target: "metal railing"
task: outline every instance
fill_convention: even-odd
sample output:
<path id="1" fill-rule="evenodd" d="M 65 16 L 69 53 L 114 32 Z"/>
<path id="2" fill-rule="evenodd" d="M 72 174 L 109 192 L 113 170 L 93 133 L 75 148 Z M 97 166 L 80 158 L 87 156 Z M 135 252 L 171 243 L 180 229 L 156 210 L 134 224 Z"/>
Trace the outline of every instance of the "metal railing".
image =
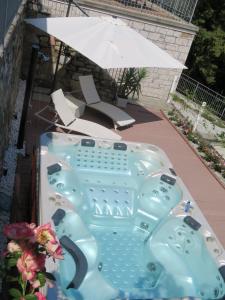
<path id="1" fill-rule="evenodd" d="M 22 1 L 23 0 L 0 0 L 0 46 L 3 44 L 5 36 L 14 17 L 15 16 Z"/>
<path id="2" fill-rule="evenodd" d="M 115 5 L 113 6 L 124 8 L 128 8 L 133 9 L 141 13 L 147 13 L 156 15 L 165 16 L 166 12 L 170 12 L 174 16 L 178 17 L 188 22 L 191 22 L 198 0 L 104 0 L 104 4 Z M 88 0 L 87 1 L 77 0 L 73 0 L 82 6 L 83 3 L 88 4 Z M 68 2 L 68 0 L 61 0 L 61 2 Z M 102 2 L 99 0 L 96 2 L 96 9 L 97 7 L 97 2 Z M 93 4 L 93 0 L 91 3 Z"/>
<path id="3" fill-rule="evenodd" d="M 164 9 L 181 18 L 188 22 L 191 22 L 193 17 L 196 6 L 197 6 L 198 0 L 151 0 L 151 1 Z"/>
<path id="4" fill-rule="evenodd" d="M 147 12 L 151 13 L 157 9 L 157 5 L 159 7 L 188 22 L 191 22 L 194 13 L 198 0 L 114 0 L 110 2 L 118 2 L 122 3 L 126 6 L 134 7 L 139 10 L 146 13 Z"/>
<path id="5" fill-rule="evenodd" d="M 221 119 L 225 119 L 225 97 L 209 88 L 188 76 L 184 74 L 183 73 L 180 77 L 176 90 L 181 94 L 185 96 L 190 100 L 191 100 L 196 103 L 202 105 L 203 102 L 206 102 L 208 111 L 209 110 L 216 115 Z"/>

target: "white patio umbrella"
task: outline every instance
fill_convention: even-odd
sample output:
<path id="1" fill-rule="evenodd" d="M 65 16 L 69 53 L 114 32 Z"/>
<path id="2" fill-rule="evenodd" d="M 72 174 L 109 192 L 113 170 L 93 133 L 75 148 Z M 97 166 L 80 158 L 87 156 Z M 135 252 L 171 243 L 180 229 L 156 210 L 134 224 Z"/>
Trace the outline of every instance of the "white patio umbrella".
<path id="1" fill-rule="evenodd" d="M 44 18 L 26 19 L 26 22 L 57 38 L 72 48 L 73 48 L 104 69 L 117 68 L 139 68 L 143 67 L 166 68 L 182 69 L 186 67 L 163 50 L 134 30 L 132 29 L 119 19 L 110 17 L 60 17 L 58 18 Z"/>

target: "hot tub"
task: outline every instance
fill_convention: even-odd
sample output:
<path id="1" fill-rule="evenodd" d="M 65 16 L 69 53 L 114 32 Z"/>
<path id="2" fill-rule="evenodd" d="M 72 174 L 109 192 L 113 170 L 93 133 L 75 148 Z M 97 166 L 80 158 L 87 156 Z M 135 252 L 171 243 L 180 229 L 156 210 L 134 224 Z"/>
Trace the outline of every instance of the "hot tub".
<path id="1" fill-rule="evenodd" d="M 65 259 L 57 263 L 48 262 L 48 270 L 52 271 L 57 279 L 56 286 L 46 291 L 48 299 L 104 300 L 121 299 L 143 299 L 182 298 L 189 297 L 205 299 L 221 299 L 225 294 L 224 276 L 225 272 L 224 250 L 182 181 L 176 174 L 166 154 L 154 145 L 126 142 L 120 143 L 107 140 L 85 138 L 81 136 L 55 133 L 47 133 L 41 136 L 40 157 L 39 208 L 39 217 L 40 223 L 52 222 L 65 253 Z M 191 207 L 186 213 L 184 209 L 187 200 L 191 201 Z"/>

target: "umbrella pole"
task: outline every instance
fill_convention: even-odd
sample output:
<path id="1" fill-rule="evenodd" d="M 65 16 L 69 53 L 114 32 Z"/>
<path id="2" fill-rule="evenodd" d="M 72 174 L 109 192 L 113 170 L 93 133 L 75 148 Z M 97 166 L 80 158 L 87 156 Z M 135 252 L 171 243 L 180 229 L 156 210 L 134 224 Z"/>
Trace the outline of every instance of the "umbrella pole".
<path id="1" fill-rule="evenodd" d="M 39 46 L 35 45 L 32 45 L 31 59 L 30 62 L 28 74 L 27 79 L 26 87 L 23 105 L 19 130 L 19 133 L 17 143 L 17 149 L 21 149 L 23 148 L 25 132 L 26 127 L 26 123 L 28 108 L 32 94 L 32 91 L 34 83 L 35 71 L 37 63 L 38 57 Z"/>
<path id="2" fill-rule="evenodd" d="M 58 68 L 61 55 L 62 49 L 62 48 L 64 44 L 65 43 L 61 42 L 60 45 L 59 51 L 57 59 L 56 66 L 54 74 L 53 82 L 51 90 L 52 93 L 55 90 L 57 75 Z M 69 0 L 68 6 L 67 8 L 66 17 L 68 17 L 70 12 L 71 5 L 73 1 L 74 0 Z"/>

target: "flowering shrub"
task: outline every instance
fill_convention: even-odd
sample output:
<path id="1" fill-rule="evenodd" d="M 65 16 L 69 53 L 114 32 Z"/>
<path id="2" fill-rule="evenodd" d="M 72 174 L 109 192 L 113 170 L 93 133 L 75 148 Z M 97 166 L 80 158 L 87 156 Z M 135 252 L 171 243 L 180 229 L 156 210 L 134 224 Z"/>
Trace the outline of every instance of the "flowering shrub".
<path id="1" fill-rule="evenodd" d="M 203 153 L 202 158 L 208 162 L 208 166 L 213 169 L 217 172 L 221 173 L 223 178 L 225 178 L 225 161 L 223 157 L 213 148 L 214 147 L 198 133 L 196 132 L 192 132 L 192 126 L 188 119 L 184 119 L 179 112 L 175 109 L 174 109 L 170 111 L 169 110 L 168 115 L 171 121 L 177 126 L 181 128 L 181 132 L 193 143 L 198 145 L 197 150 L 198 148 L 198 151 Z M 218 135 L 219 139 L 224 139 L 225 134 L 221 133 L 223 134 Z"/>
<path id="2" fill-rule="evenodd" d="M 45 262 L 47 257 L 51 257 L 54 259 L 63 259 L 62 249 L 50 224 L 41 225 L 37 227 L 35 224 L 30 224 L 23 222 L 21 223 L 17 223 L 6 225 L 3 230 L 6 237 L 10 240 L 8 244 L 4 259 L 4 267 L 6 275 L 6 280 L 17 283 L 17 288 L 9 288 L 9 293 L 13 300 L 46 300 L 45 296 L 37 289 L 44 286 L 46 282 L 50 284 L 54 277 L 45 271 Z"/>

